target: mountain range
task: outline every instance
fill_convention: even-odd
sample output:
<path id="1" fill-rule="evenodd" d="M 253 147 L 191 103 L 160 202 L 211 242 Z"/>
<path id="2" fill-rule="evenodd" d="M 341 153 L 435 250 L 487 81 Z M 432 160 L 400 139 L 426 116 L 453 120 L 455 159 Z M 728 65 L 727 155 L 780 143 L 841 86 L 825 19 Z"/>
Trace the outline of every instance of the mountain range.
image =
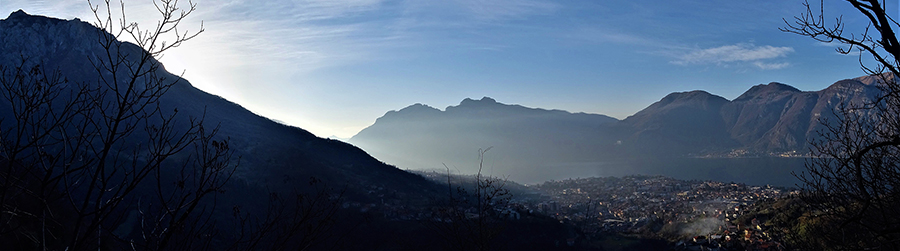
<path id="1" fill-rule="evenodd" d="M 817 131 L 824 128 L 818 121 L 834 116 L 831 111 L 839 104 L 849 102 L 860 103 L 871 99 L 879 92 L 874 75 L 839 81 L 820 91 L 802 91 L 788 85 L 775 82 L 753 86 L 733 101 L 704 91 L 675 92 L 668 95 L 638 112 L 622 120 L 599 114 L 574 113 L 504 104 L 486 96 L 479 100 L 465 99 L 458 105 L 441 110 L 420 103 L 395 111 L 390 111 L 353 137 L 349 141 L 380 159 L 404 168 L 419 169 L 444 169 L 443 165 L 465 172 L 473 172 L 477 149 L 493 147 L 487 155 L 497 172 L 528 181 L 539 181 L 550 170 L 588 164 L 596 166 L 629 159 L 703 157 L 803 156 L 808 150 L 808 142 L 817 137 Z"/>

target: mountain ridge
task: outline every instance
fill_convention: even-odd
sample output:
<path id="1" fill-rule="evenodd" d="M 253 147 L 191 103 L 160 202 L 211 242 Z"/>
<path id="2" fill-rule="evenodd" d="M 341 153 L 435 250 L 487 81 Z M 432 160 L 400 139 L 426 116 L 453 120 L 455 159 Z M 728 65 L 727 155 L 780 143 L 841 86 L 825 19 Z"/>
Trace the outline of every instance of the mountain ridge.
<path id="1" fill-rule="evenodd" d="M 600 114 L 577 113 L 505 104 L 489 97 L 479 100 L 465 98 L 456 106 L 449 106 L 443 111 L 432 107 L 428 118 L 410 114 L 406 117 L 396 116 L 408 108 L 390 112 L 348 140 L 387 162 L 414 169 L 424 166 L 435 168 L 434 164 L 453 162 L 465 155 L 456 148 L 469 150 L 494 146 L 505 161 L 512 161 L 515 165 L 545 168 L 561 163 L 584 161 L 596 163 L 626 158 L 767 156 L 802 155 L 808 150 L 806 143 L 817 138 L 817 131 L 824 128 L 817 122 L 839 103 L 846 102 L 858 103 L 871 100 L 878 92 L 876 76 L 865 76 L 838 81 L 818 91 L 802 91 L 792 86 L 777 82 L 754 85 L 732 101 L 702 90 L 671 93 L 632 115 L 620 120 Z M 408 155 L 424 157 L 408 162 Z"/>

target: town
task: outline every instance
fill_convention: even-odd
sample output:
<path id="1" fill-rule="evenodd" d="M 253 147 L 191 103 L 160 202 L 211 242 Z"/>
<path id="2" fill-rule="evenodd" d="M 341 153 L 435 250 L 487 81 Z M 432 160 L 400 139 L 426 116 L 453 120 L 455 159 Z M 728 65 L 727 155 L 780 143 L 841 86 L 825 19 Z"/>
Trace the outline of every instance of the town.
<path id="1" fill-rule="evenodd" d="M 515 199 L 514 203 L 529 211 L 548 215 L 557 219 L 578 226 L 587 239 L 598 238 L 611 235 L 629 235 L 644 238 L 660 238 L 672 241 L 678 240 L 675 249 L 688 250 L 700 249 L 703 245 L 707 250 L 717 248 L 721 250 L 779 250 L 783 248 L 780 243 L 769 235 L 757 220 L 753 219 L 745 224 L 739 220 L 756 202 L 781 198 L 797 193 L 797 191 L 769 186 L 751 186 L 743 184 L 692 180 L 688 181 L 659 176 L 627 176 L 621 177 L 584 178 L 550 181 L 537 185 L 528 186 L 541 193 Z"/>
<path id="2" fill-rule="evenodd" d="M 510 201 L 497 210 L 516 213 L 509 214 L 514 221 L 521 215 L 545 215 L 578 229 L 578 234 L 570 234 L 569 245 L 604 246 L 598 240 L 623 237 L 646 241 L 651 239 L 667 242 L 672 250 L 786 250 L 779 235 L 754 217 L 754 206 L 761 202 L 769 202 L 797 195 L 799 190 L 772 186 L 754 186 L 745 184 L 695 180 L 680 180 L 668 177 L 635 175 L 622 177 L 599 177 L 555 180 L 533 185 L 521 185 L 511 182 L 505 183 L 503 188 L 511 190 L 513 195 Z M 446 182 L 446 174 L 433 172 L 418 173 L 437 182 Z M 385 215 L 401 219 L 427 218 L 433 215 L 428 213 L 405 217 L 403 213 L 389 213 Z M 459 181 L 473 179 L 457 176 L 453 180 Z"/>

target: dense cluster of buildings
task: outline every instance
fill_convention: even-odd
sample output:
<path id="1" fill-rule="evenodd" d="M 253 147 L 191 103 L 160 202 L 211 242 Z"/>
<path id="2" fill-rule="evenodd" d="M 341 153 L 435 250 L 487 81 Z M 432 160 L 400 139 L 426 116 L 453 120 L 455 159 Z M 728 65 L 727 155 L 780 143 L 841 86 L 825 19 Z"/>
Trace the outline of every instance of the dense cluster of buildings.
<path id="1" fill-rule="evenodd" d="M 786 189 L 767 186 L 751 186 L 743 184 L 710 181 L 680 180 L 659 176 L 629 176 L 625 177 L 582 178 L 547 182 L 531 187 L 543 193 L 539 196 L 520 198 L 515 202 L 530 211 L 549 215 L 561 221 L 567 221 L 579 226 L 586 235 L 599 235 L 615 233 L 653 235 L 664 238 L 688 238 L 704 236 L 706 245 L 711 245 L 715 240 L 736 239 L 759 240 L 758 236 L 766 236 L 759 225 L 735 223 L 755 202 L 766 199 L 773 199 L 785 196 L 792 192 Z"/>
<path id="2" fill-rule="evenodd" d="M 730 151 L 724 152 L 719 152 L 707 153 L 699 155 L 692 155 L 693 157 L 700 158 L 737 158 L 760 157 L 768 157 L 791 158 L 807 158 L 813 156 L 808 152 L 799 152 L 795 150 L 780 152 L 765 152 L 751 151 L 744 149 L 735 149 Z"/>

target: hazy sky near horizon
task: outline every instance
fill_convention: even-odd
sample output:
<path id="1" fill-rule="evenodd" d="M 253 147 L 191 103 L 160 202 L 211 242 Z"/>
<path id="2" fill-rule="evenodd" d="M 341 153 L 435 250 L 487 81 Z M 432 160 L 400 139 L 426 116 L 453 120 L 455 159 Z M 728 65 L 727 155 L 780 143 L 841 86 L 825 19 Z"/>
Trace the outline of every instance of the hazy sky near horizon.
<path id="1" fill-rule="evenodd" d="M 287 0 L 267 1 L 233 0 L 224 1 L 196 0 L 197 10 L 180 28 L 195 31 L 203 20 L 205 33 L 166 54 L 161 60 L 170 71 L 183 74 L 196 87 L 228 99 L 266 117 L 309 130 L 319 136 L 350 137 L 386 113 L 418 102 L 439 108 L 457 104 L 464 98 L 492 97 L 499 102 L 551 109 L 604 114 L 623 119 L 672 92 L 704 90 L 731 100 L 758 83 L 780 82 L 808 91 L 820 90 L 837 81 L 862 75 L 856 55 L 839 55 L 831 45 L 777 30 L 805 9 L 799 0 L 750 1 L 605 1 L 583 0 L 554 1 L 534 0 Z M 82 0 L 0 0 L 0 12 L 10 13 L 21 8 L 28 13 L 67 19 L 94 20 L 87 2 Z M 826 15 L 842 14 L 850 29 L 861 28 L 867 21 L 844 1 L 825 1 Z M 124 7 L 129 19 L 148 26 L 156 23 L 151 1 L 128 1 Z M 887 10 L 898 11 L 897 0 L 887 2 Z"/>

